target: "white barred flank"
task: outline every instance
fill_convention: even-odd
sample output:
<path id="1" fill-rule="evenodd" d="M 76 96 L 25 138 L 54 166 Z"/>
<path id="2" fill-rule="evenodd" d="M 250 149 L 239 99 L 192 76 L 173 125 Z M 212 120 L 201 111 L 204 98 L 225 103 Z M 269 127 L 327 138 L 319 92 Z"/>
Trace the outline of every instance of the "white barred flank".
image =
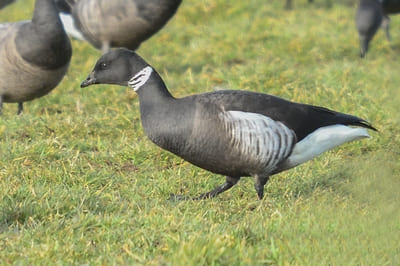
<path id="1" fill-rule="evenodd" d="M 262 163 L 266 171 L 272 171 L 281 161 L 286 159 L 290 154 L 296 141 L 296 137 L 294 132 L 282 123 L 260 114 L 240 111 L 226 111 L 220 113 L 220 117 L 224 123 L 226 129 L 231 139 L 232 145 L 242 155 Z"/>
<path id="2" fill-rule="evenodd" d="M 135 91 L 136 91 L 147 82 L 150 77 L 153 70 L 150 66 L 147 66 L 140 71 L 128 81 L 128 85 Z"/>

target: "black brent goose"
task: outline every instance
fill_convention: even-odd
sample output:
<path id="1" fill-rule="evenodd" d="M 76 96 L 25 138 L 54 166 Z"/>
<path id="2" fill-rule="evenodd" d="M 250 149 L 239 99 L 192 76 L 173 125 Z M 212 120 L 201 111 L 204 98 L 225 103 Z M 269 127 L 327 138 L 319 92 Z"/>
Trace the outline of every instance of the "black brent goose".
<path id="1" fill-rule="evenodd" d="M 378 0 L 360 0 L 356 13 L 356 26 L 358 31 L 360 43 L 360 56 L 364 58 L 368 50 L 369 44 L 378 29 L 381 25 L 384 17 L 383 10 L 381 4 Z"/>
<path id="2" fill-rule="evenodd" d="M 131 87 L 138 93 L 142 125 L 147 136 L 157 145 L 179 156 L 197 166 L 217 174 L 226 175 L 225 183 L 211 191 L 200 195 L 193 199 L 201 199 L 214 197 L 235 185 L 241 177 L 250 176 L 255 177 L 255 189 L 259 198 L 263 197 L 264 187 L 270 176 L 291 168 L 310 160 L 322 153 L 344 143 L 369 136 L 366 129 L 377 130 L 363 119 L 334 111 L 321 107 L 292 102 L 271 95 L 246 91 L 232 90 L 222 90 L 180 98 L 175 98 L 171 95 L 159 74 L 139 56 L 131 50 L 120 48 L 105 54 L 98 60 L 93 70 L 86 80 L 82 82 L 81 88 L 94 84 L 114 84 Z"/>
<path id="3" fill-rule="evenodd" d="M 31 21 L 23 21 L 12 23 L 0 24 L 0 112 L 3 102 L 13 102 L 18 103 L 18 113 L 21 113 L 23 109 L 23 102 L 28 101 L 45 95 L 55 88 L 67 72 L 72 52 L 70 42 L 58 17 L 58 12 L 53 0 L 36 0 L 33 17 Z"/>
<path id="4" fill-rule="evenodd" d="M 76 26 L 81 32 L 86 40 L 92 44 L 96 48 L 101 49 L 103 53 L 109 51 L 111 47 L 125 47 L 134 50 L 138 48 L 142 42 L 146 40 L 162 28 L 175 13 L 182 0 L 84 0 L 68 0 L 67 2 L 71 4 L 71 12 Z"/>

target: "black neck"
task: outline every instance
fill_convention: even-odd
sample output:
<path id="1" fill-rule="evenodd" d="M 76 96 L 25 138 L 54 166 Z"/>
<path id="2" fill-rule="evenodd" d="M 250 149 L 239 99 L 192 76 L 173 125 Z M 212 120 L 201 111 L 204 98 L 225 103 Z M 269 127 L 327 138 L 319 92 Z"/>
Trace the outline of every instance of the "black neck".
<path id="1" fill-rule="evenodd" d="M 47 28 L 45 29 L 60 27 L 58 26 L 61 25 L 61 22 L 58 15 L 58 10 L 54 2 L 54 0 L 36 0 L 35 5 L 33 17 L 31 22 L 37 26 L 41 27 L 42 26 Z M 53 23 L 48 23 L 51 21 Z M 53 27 L 48 26 L 53 25 Z"/>
<path id="2" fill-rule="evenodd" d="M 138 89 L 137 94 L 138 92 L 140 102 L 147 103 L 158 103 L 156 102 L 162 103 L 163 101 L 167 101 L 174 98 L 168 90 L 164 82 L 157 72 L 153 69 L 153 71 L 148 81 L 143 86 Z"/>
<path id="3" fill-rule="evenodd" d="M 65 32 L 62 24 L 59 18 L 57 9 L 53 0 L 36 0 L 34 14 L 31 23 L 24 24 L 19 30 L 15 40 L 17 49 L 22 57 L 28 62 L 44 69 L 56 69 L 64 66 L 69 63 L 71 56 L 71 46 L 68 37 Z"/>

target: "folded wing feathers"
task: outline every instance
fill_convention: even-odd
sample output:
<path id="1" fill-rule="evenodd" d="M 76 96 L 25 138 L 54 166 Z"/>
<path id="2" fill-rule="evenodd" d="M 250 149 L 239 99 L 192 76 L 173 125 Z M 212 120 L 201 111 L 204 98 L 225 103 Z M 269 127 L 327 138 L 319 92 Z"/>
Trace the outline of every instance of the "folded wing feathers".
<path id="1" fill-rule="evenodd" d="M 259 161 L 259 163 L 263 165 L 265 171 L 272 171 L 281 161 L 286 159 L 290 154 L 296 142 L 296 137 L 293 131 L 279 121 L 275 121 L 263 115 L 254 113 L 237 111 L 224 111 L 220 113 L 220 117 L 224 124 L 226 132 L 231 139 L 233 149 L 236 149 L 243 156 L 253 161 L 254 160 Z"/>

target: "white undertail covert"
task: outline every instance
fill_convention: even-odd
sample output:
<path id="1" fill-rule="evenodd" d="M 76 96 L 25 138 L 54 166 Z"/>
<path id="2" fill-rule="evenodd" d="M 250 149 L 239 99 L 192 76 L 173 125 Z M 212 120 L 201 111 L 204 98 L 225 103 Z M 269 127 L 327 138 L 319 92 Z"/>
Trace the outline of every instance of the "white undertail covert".
<path id="1" fill-rule="evenodd" d="M 316 157 L 324 152 L 334 148 L 348 142 L 363 138 L 367 138 L 370 137 L 366 129 L 364 128 L 353 128 L 348 126 L 342 125 L 332 125 L 330 126 L 322 127 L 314 131 L 299 142 L 295 146 L 290 156 L 287 160 L 287 168 L 291 168 L 310 160 Z"/>

